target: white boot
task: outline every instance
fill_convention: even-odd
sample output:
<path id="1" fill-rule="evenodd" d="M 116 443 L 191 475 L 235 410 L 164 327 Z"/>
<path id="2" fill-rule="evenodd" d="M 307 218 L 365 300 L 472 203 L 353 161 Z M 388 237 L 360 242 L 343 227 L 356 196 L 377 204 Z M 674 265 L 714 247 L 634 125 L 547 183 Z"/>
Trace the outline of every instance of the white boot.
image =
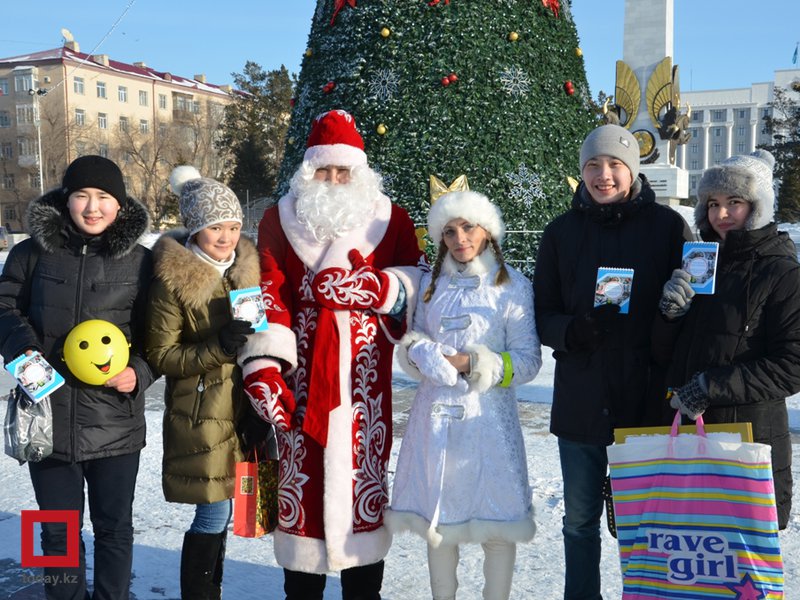
<path id="1" fill-rule="evenodd" d="M 459 549 L 457 545 L 450 545 L 442 544 L 435 548 L 428 544 L 428 562 L 433 600 L 455 600 L 456 591 L 458 586 L 457 575 L 457 569 L 459 557 Z"/>
<path id="2" fill-rule="evenodd" d="M 516 555 L 516 545 L 512 543 L 497 541 L 482 543 L 485 556 L 483 571 L 485 580 L 483 595 L 484 600 L 508 600 L 510 595 L 512 581 Z"/>

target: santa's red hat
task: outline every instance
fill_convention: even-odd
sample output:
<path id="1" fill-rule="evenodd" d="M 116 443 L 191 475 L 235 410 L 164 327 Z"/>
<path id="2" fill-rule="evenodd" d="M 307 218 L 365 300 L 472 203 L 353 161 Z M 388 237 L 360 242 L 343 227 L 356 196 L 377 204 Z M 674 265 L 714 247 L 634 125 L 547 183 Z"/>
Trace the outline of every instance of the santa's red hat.
<path id="1" fill-rule="evenodd" d="M 353 167 L 367 164 L 367 158 L 365 153 L 363 140 L 356 127 L 354 117 L 345 111 L 339 109 L 323 113 L 314 119 L 303 159 L 317 168 L 331 165 L 334 166 Z"/>

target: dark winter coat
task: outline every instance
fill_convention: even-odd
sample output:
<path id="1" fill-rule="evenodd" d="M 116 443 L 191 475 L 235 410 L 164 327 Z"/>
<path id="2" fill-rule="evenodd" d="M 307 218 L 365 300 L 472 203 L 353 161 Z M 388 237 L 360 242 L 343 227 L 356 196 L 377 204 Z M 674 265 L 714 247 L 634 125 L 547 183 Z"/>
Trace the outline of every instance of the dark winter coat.
<path id="1" fill-rule="evenodd" d="M 672 360 L 667 375 L 667 384 L 675 388 L 684 384 L 697 372 L 705 373 L 710 403 L 703 416 L 707 423 L 752 422 L 755 441 L 772 445 L 772 459 L 780 528 L 786 527 L 791 507 L 792 487 L 791 463 L 792 452 L 785 398 L 800 391 L 800 269 L 794 244 L 786 233 L 778 233 L 775 223 L 754 231 L 730 231 L 720 251 L 714 295 L 696 295 L 686 316 L 670 324 L 659 318 L 654 329 L 654 342 L 660 361 Z"/>
<path id="2" fill-rule="evenodd" d="M 31 237 L 14 246 L 8 256 L 0 281 L 0 350 L 5 360 L 11 360 L 30 348 L 41 350 L 47 359 L 66 378 L 66 384 L 51 395 L 54 424 L 54 458 L 66 461 L 80 461 L 126 454 L 140 450 L 145 443 L 144 392 L 156 378 L 143 355 L 144 316 L 152 270 L 150 251 L 137 241 L 149 228 L 149 217 L 145 207 L 130 197 L 124 201 L 115 221 L 99 236 L 85 236 L 77 230 L 68 214 L 61 190 L 53 190 L 29 204 L 27 219 Z M 111 388 L 86 384 L 78 380 L 69 372 L 63 360 L 63 343 L 70 329 L 88 319 L 102 319 L 118 325 L 131 344 L 129 365 L 137 375 L 137 386 L 132 394 L 122 394 Z M 29 266 L 35 262 L 33 273 L 28 274 Z"/>
<path id="3" fill-rule="evenodd" d="M 612 441 L 614 428 L 655 423 L 664 397 L 663 380 L 654 372 L 650 352 L 650 335 L 663 285 L 680 262 L 682 243 L 691 236 L 685 222 L 677 212 L 656 203 L 655 194 L 642 175 L 629 201 L 599 206 L 591 200 L 582 182 L 574 196 L 571 209 L 551 222 L 545 229 L 538 253 L 534 277 L 536 323 L 542 344 L 553 349 L 556 362 L 550 432 L 569 441 L 608 446 Z M 604 339 L 600 348 L 592 352 L 567 350 L 565 338 L 569 321 L 593 308 L 598 267 L 633 268 L 634 272 L 629 313 L 616 318 L 613 332 Z"/>
<path id="4" fill-rule="evenodd" d="M 147 323 L 147 355 L 152 365 L 166 376 L 163 440 L 164 445 L 162 483 L 167 501 L 196 504 L 214 502 L 233 497 L 235 462 L 243 459 L 236 428 L 250 404 L 243 392 L 241 370 L 236 363 L 236 357 L 226 354 L 220 345 L 218 331 L 231 320 L 228 292 L 233 289 L 258 286 L 260 281 L 259 259 L 255 245 L 248 239 L 240 237 L 234 262 L 222 278 L 216 269 L 185 246 L 187 231 L 163 235 L 154 247 L 155 280 L 151 289 Z"/>

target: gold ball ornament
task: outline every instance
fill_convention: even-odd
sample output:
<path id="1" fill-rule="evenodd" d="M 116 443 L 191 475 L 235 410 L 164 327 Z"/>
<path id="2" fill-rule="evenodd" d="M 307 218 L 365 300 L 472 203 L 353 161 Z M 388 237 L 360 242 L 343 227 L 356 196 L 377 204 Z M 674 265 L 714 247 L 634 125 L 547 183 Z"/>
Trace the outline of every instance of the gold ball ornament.
<path id="1" fill-rule="evenodd" d="M 307 57 L 311 57 L 313 54 L 313 50 L 310 48 L 308 48 L 305 52 L 305 56 Z"/>
<path id="2" fill-rule="evenodd" d="M 386 126 L 385 125 L 381 123 L 376 128 L 376 132 L 380 135 L 382 136 L 386 134 L 388 130 Z"/>
<path id="3" fill-rule="evenodd" d="M 388 38 L 391 34 L 391 30 L 387 27 L 383 27 L 380 32 L 381 36 L 384 38 Z"/>
<path id="4" fill-rule="evenodd" d="M 575 53 L 577 57 L 582 57 L 583 53 L 582 49 L 580 47 L 576 47 L 575 49 Z"/>
<path id="5" fill-rule="evenodd" d="M 519 37 L 519 33 L 515 31 L 511 31 L 508 35 L 508 40 L 512 42 L 514 42 L 518 41 Z"/>

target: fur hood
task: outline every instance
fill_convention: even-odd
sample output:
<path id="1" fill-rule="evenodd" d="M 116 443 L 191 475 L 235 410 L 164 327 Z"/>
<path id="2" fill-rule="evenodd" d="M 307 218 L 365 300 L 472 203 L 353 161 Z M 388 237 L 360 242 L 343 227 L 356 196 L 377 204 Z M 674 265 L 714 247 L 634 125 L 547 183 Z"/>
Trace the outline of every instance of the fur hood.
<path id="1" fill-rule="evenodd" d="M 61 188 L 50 191 L 29 203 L 26 215 L 28 230 L 32 238 L 47 252 L 51 253 L 63 246 L 68 237 L 68 229 L 71 223 Z M 151 222 L 147 208 L 132 197 L 128 197 L 122 205 L 116 219 L 99 238 L 103 242 L 102 253 L 114 258 L 119 258 L 130 253 L 143 235 L 149 231 Z"/>
<path id="2" fill-rule="evenodd" d="M 154 267 L 155 274 L 183 305 L 198 308 L 206 304 L 213 297 L 220 274 L 214 267 L 200 258 L 185 245 L 189 236 L 187 230 L 182 229 L 168 232 L 161 236 L 153 247 Z M 233 264 L 228 270 L 226 275 L 234 289 L 258 286 L 260 282 L 260 269 L 258 253 L 255 244 L 247 237 L 241 236 L 236 249 L 236 256 Z"/>
<path id="3" fill-rule="evenodd" d="M 28 206 L 26 217 L 29 232 L 32 238 L 47 252 L 51 253 L 63 245 L 68 236 L 68 230 L 72 224 L 65 203 L 61 189 L 54 189 L 33 201 Z M 127 197 L 120 210 L 116 219 L 99 238 L 103 241 L 102 252 L 113 258 L 119 258 L 130 253 L 140 239 L 150 228 L 150 217 L 146 207 L 132 197 Z"/>

